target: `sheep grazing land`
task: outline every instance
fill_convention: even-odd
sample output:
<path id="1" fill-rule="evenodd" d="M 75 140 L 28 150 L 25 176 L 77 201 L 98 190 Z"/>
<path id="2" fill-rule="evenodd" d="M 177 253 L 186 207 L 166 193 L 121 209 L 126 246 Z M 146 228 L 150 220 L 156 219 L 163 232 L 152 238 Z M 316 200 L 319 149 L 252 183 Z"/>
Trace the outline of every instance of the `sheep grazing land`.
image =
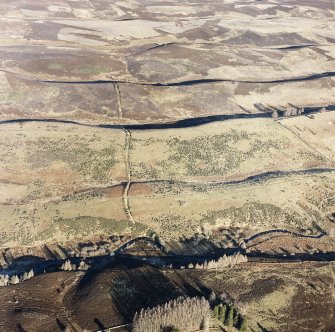
<path id="1" fill-rule="evenodd" d="M 115 331 L 120 332 L 237 332 L 335 332 L 334 286 L 335 233 L 335 2 L 331 0 L 228 0 L 222 1 L 206 0 L 112 0 L 0 1 L 0 304 L 0 331 L 53 332 Z"/>

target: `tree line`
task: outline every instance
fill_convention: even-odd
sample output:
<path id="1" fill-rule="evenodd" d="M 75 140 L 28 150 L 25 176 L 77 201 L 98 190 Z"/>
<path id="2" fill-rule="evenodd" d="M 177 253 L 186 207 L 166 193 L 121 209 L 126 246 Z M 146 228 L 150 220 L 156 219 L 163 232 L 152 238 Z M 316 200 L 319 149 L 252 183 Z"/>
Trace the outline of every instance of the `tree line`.
<path id="1" fill-rule="evenodd" d="M 186 332 L 198 330 L 208 331 L 210 326 L 211 312 L 209 302 L 203 297 L 196 297 L 192 298 L 186 297 L 180 297 L 161 305 L 157 306 L 153 308 L 143 309 L 135 315 L 132 326 L 132 332 L 160 332 L 181 331 Z"/>
<path id="2" fill-rule="evenodd" d="M 0 275 L 0 286 L 14 285 L 31 278 L 34 276 L 34 272 L 32 268 L 29 272 L 23 272 L 25 273 L 21 276 L 19 276 L 15 274 L 11 276 L 7 275 L 9 274 L 4 275 Z"/>
<path id="3" fill-rule="evenodd" d="M 248 261 L 248 260 L 247 256 L 240 253 L 235 253 L 235 254 L 228 256 L 226 254 L 218 259 L 219 260 L 214 260 L 206 261 L 202 264 L 196 263 L 198 264 L 189 264 L 188 267 L 190 269 L 211 269 L 228 267 L 232 267 L 238 264 L 243 263 Z"/>

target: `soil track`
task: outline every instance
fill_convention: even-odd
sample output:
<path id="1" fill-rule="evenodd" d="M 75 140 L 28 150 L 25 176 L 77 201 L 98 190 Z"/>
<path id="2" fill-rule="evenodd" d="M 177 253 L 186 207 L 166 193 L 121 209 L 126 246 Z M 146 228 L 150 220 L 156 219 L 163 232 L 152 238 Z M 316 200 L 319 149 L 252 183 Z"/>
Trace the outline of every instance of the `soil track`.
<path id="1" fill-rule="evenodd" d="M 132 215 L 129 204 L 129 191 L 131 184 L 132 172 L 131 167 L 130 156 L 131 136 L 131 132 L 128 130 L 124 128 L 125 136 L 125 160 L 127 172 L 127 181 L 125 184 L 123 194 L 123 199 L 125 212 L 129 220 L 134 224 L 135 224 L 135 222 Z"/>

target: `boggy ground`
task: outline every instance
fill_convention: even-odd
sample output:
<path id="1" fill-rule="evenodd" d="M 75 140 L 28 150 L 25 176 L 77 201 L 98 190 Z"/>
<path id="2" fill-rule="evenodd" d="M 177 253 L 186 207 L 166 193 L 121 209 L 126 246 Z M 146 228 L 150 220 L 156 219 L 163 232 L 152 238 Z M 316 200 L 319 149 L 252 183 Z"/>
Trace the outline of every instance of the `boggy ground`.
<path id="1" fill-rule="evenodd" d="M 271 331 L 275 332 L 304 331 L 318 331 L 329 332 L 334 330 L 334 266 L 323 263 L 246 263 L 231 269 L 213 271 L 157 269 L 149 266 L 132 263 L 120 263 L 102 271 L 92 271 L 85 274 L 81 272 L 60 272 L 37 276 L 21 284 L 0 289 L 1 304 L 0 308 L 1 318 L 0 326 L 2 330 L 11 331 L 20 328 L 25 331 L 58 331 L 66 326 L 70 327 L 75 331 L 94 331 L 106 327 L 111 327 L 130 323 L 135 312 L 141 308 L 153 306 L 182 295 L 195 296 L 203 295 L 208 297 L 213 290 L 217 294 L 226 293 L 228 298 L 232 300 L 238 308 L 245 311 L 249 317 L 250 331 Z M 126 326 L 116 331 L 127 331 Z"/>

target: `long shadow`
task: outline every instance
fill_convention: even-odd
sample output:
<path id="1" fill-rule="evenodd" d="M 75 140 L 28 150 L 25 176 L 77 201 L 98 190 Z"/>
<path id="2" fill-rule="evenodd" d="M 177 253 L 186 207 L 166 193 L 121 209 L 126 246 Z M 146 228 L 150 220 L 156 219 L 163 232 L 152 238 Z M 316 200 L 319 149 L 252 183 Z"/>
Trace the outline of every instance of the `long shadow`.
<path id="1" fill-rule="evenodd" d="M 43 247 L 43 249 L 47 255 L 49 255 L 52 259 L 56 259 L 58 258 L 56 254 L 45 244 Z"/>
<path id="2" fill-rule="evenodd" d="M 170 272 L 164 273 L 163 270 L 144 264 L 134 262 L 131 269 L 129 266 L 129 260 L 124 257 L 124 261 L 127 265 L 127 269 L 122 269 L 118 272 L 117 277 L 110 281 L 110 294 L 115 305 L 125 321 L 132 321 L 134 314 L 144 308 L 148 308 L 163 304 L 170 300 L 174 299 L 180 296 L 187 296 L 191 297 L 198 296 L 209 296 L 211 290 L 206 286 L 196 280 L 186 278 L 180 271 L 173 271 L 173 279 L 169 278 Z M 119 261 L 122 261 L 122 256 Z"/>
<path id="3" fill-rule="evenodd" d="M 270 234 L 275 233 L 282 233 L 292 235 L 298 237 L 309 238 L 318 239 L 323 237 L 327 234 L 322 229 L 318 229 L 321 231 L 319 234 L 315 235 L 307 235 L 300 233 L 295 232 L 283 229 L 274 229 L 272 230 L 264 231 L 253 235 L 246 239 L 245 240 L 246 244 L 247 243 L 259 237 Z"/>
<path id="4" fill-rule="evenodd" d="M 21 326 L 23 325 L 19 324 L 18 323 L 16 331 L 19 332 L 28 332 Z"/>
<path id="5" fill-rule="evenodd" d="M 271 332 L 271 331 L 262 326 L 260 323 L 257 323 L 258 326 L 260 330 L 260 332 Z"/>
<path id="6" fill-rule="evenodd" d="M 94 321 L 97 326 L 99 329 L 100 330 L 105 330 L 106 328 L 102 322 L 97 318 L 94 318 Z"/>
<path id="7" fill-rule="evenodd" d="M 60 331 L 64 331 L 66 328 L 66 327 L 57 317 L 56 319 L 56 323 Z"/>
<path id="8" fill-rule="evenodd" d="M 308 169 L 295 170 L 281 171 L 270 171 L 262 173 L 249 176 L 240 180 L 224 181 L 218 181 L 205 183 L 208 188 L 208 186 L 227 185 L 237 185 L 246 183 L 251 182 L 257 182 L 273 178 L 282 177 L 290 175 L 320 174 L 330 172 L 334 172 L 335 168 L 312 168 Z M 131 182 L 134 184 L 152 183 L 173 184 L 177 184 L 195 186 L 199 186 L 200 183 L 191 182 L 187 181 L 179 180 L 168 180 L 156 179 L 158 180 L 136 181 Z"/>
<path id="9" fill-rule="evenodd" d="M 121 316 L 123 317 L 124 321 L 132 321 L 134 314 L 144 308 L 153 307 L 157 305 L 162 304 L 172 299 L 185 294 L 185 290 L 182 290 L 179 286 L 175 284 L 158 269 L 149 266 L 138 263 L 129 269 L 127 263 L 127 269 L 122 269 L 117 275 L 117 277 L 110 281 L 110 288 L 109 293 Z"/>
<path id="10" fill-rule="evenodd" d="M 9 264 L 7 268 L 18 268 L 22 267 L 27 269 L 28 268 L 37 264 L 45 261 L 45 259 L 41 257 L 32 255 L 24 255 L 26 256 L 21 256 L 12 260 L 10 264 Z"/>
<path id="11" fill-rule="evenodd" d="M 285 117 L 285 111 L 271 108 L 266 111 L 259 104 L 258 107 L 262 109 L 259 113 L 248 113 L 226 114 L 214 115 L 184 119 L 172 122 L 164 123 L 131 124 L 99 124 L 95 125 L 91 124 L 86 124 L 76 121 L 70 120 L 48 119 L 37 119 L 31 118 L 4 120 L 0 121 L 0 124 L 22 123 L 31 122 L 62 123 L 78 125 L 88 127 L 110 129 L 146 130 L 165 129 L 177 129 L 195 127 L 214 122 L 219 122 L 236 119 L 248 119 L 267 118 L 271 118 L 274 110 L 276 110 L 278 114 L 278 118 Z M 318 113 L 323 107 L 328 111 L 335 111 L 335 105 L 327 105 L 329 106 L 309 107 L 304 107 L 304 113 L 295 115 L 296 116 L 308 115 Z"/>
<path id="12" fill-rule="evenodd" d="M 335 76 L 335 72 L 321 72 L 323 73 L 311 74 L 312 75 L 293 77 L 288 79 L 266 80 L 261 81 L 257 80 L 249 80 L 227 79 L 206 79 L 208 78 L 193 80 L 189 80 L 174 82 L 168 82 L 164 83 L 158 82 L 146 82 L 136 81 L 114 80 L 105 80 L 83 81 L 72 81 L 50 80 L 33 80 L 38 83 L 55 84 L 108 84 L 112 83 L 123 84 L 129 84 L 147 86 L 165 87 L 184 86 L 188 86 L 204 84 L 209 84 L 225 82 L 247 83 L 258 84 L 266 84 L 283 83 L 298 82 L 316 80 L 322 78 L 333 77 Z"/>
<path id="13" fill-rule="evenodd" d="M 281 50 L 292 50 L 305 48 L 316 47 L 319 45 L 315 44 L 305 44 L 303 45 L 294 45 L 282 47 L 277 47 L 274 49 Z"/>

